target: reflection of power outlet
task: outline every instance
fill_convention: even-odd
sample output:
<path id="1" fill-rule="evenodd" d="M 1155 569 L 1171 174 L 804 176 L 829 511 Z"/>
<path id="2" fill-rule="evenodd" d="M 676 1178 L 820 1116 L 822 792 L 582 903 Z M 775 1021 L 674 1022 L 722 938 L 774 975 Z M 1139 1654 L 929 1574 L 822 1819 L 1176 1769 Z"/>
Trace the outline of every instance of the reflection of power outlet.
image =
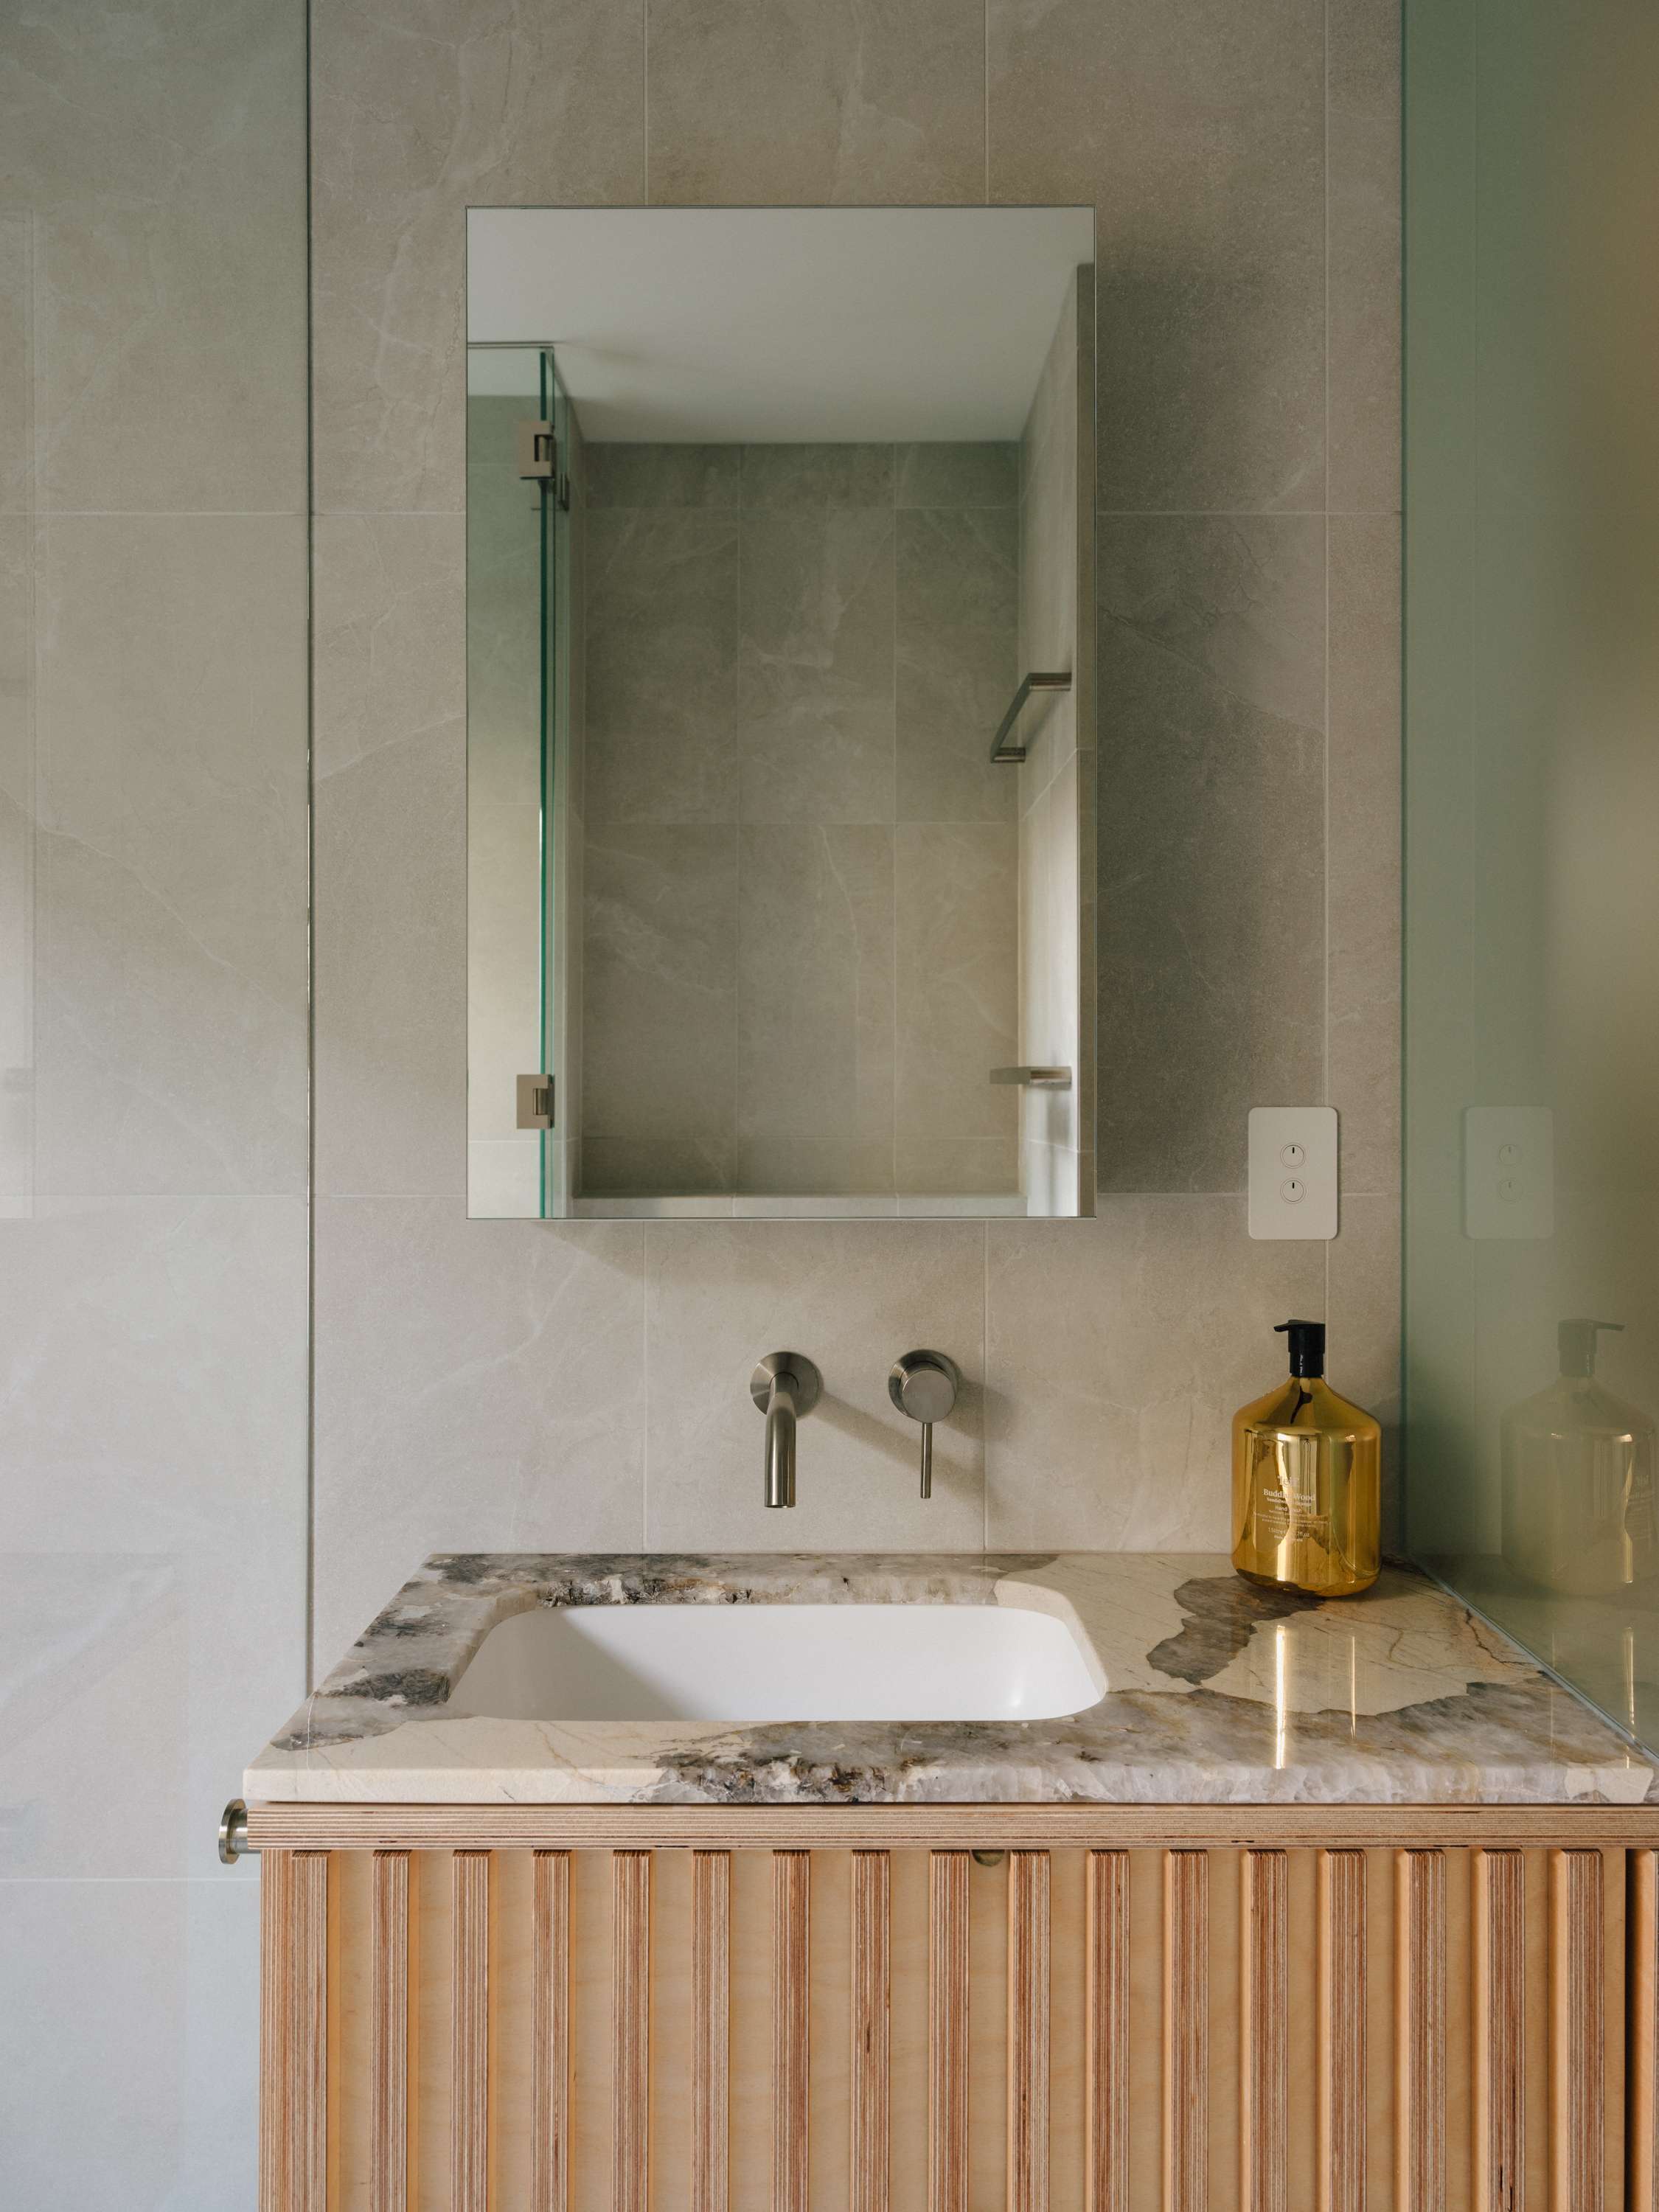
<path id="1" fill-rule="evenodd" d="M 1338 1226 L 1338 1134 L 1336 1109 L 1328 1107 L 1253 1108 L 1249 1115 L 1249 1232 L 1251 1238 L 1267 1240 L 1328 1240 L 1336 1237 Z"/>
<path id="2" fill-rule="evenodd" d="M 1549 1109 L 1469 1107 L 1464 1115 L 1464 1228 L 1470 1239 L 1546 1239 L 1554 1234 L 1553 1114 Z"/>

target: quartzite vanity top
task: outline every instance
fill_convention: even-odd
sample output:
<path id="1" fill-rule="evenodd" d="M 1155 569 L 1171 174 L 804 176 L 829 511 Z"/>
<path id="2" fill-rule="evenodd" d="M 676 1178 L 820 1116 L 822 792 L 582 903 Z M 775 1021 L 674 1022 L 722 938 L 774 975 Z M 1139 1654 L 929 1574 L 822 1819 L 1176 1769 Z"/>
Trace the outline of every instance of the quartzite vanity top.
<path id="1" fill-rule="evenodd" d="M 1262 1591 L 1237 1578 L 1219 1554 L 1067 1553 L 1054 1555 L 434 1555 L 246 1772 L 250 1802 L 742 1805 L 1024 1803 L 1212 1804 L 1638 1804 L 1659 1795 L 1659 1769 L 1492 1628 L 1415 1571 L 1391 1566 L 1366 1597 L 1322 1602 Z M 793 1603 L 1020 1605 L 1058 1614 L 1091 1650 L 1110 1686 L 1096 1705 L 1067 1718 L 1018 1723 L 556 1722 L 446 1717 L 445 1701 L 487 1632 L 531 1607 Z"/>

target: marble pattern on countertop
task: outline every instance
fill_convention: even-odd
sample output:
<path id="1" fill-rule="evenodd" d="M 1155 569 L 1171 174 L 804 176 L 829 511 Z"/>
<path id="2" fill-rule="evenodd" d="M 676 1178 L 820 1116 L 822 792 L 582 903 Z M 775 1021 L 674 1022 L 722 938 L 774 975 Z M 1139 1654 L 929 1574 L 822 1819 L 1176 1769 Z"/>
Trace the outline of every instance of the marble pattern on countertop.
<path id="1" fill-rule="evenodd" d="M 1644 1802 L 1655 1784 L 1655 1765 L 1457 1600 L 1412 1569 L 1391 1566 L 1364 1598 L 1323 1602 L 1245 1583 L 1220 1555 L 1128 1554 L 434 1555 L 246 1772 L 252 1800 L 491 1802 L 781 1803 L 1009 1802 L 1367 1803 Z M 512 1614 L 540 1606 L 836 1603 L 1018 1605 L 1059 1616 L 1075 1634 L 1103 1689 L 1098 1703 L 1073 1716 L 1030 1722 L 568 1722 L 444 1717 L 447 1698 L 489 1631 Z"/>

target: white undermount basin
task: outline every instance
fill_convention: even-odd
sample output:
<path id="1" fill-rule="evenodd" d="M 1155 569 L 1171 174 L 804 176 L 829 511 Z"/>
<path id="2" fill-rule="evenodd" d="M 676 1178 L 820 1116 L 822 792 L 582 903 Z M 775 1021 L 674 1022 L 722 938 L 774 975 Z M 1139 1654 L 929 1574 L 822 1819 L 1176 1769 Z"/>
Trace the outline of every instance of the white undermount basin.
<path id="1" fill-rule="evenodd" d="M 1097 1704 L 1105 1689 L 1064 1622 L 1030 1608 L 1008 1606 L 819 1604 L 695 1604 L 538 1608 L 515 1614 L 489 1632 L 442 1710 L 442 1717 L 582 1722 L 690 1720 L 758 1723 L 790 1721 L 1018 1721 L 1066 1716 Z"/>

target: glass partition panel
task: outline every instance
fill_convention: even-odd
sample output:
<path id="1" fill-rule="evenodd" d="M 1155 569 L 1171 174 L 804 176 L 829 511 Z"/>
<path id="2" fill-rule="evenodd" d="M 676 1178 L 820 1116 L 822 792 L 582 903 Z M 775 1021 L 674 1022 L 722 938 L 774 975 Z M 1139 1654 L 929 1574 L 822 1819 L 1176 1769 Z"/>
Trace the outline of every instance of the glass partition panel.
<path id="1" fill-rule="evenodd" d="M 562 1079 L 561 1046 L 569 1024 L 564 989 L 571 949 L 561 941 L 559 921 L 573 894 L 570 836 L 561 817 L 569 769 L 570 672 L 567 646 L 571 568 L 567 408 L 550 348 L 483 345 L 468 348 L 467 568 L 469 956 L 469 1191 L 473 1212 L 534 1217 L 566 1212 L 568 1085 Z"/>
<path id="2" fill-rule="evenodd" d="M 1407 1537 L 1415 1553 L 1649 1745 L 1659 1744 L 1659 1589 L 1653 1481 L 1659 1374 L 1659 438 L 1651 398 L 1659 288 L 1650 214 L 1659 198 L 1659 19 L 1636 0 L 1409 0 L 1407 14 Z"/>

